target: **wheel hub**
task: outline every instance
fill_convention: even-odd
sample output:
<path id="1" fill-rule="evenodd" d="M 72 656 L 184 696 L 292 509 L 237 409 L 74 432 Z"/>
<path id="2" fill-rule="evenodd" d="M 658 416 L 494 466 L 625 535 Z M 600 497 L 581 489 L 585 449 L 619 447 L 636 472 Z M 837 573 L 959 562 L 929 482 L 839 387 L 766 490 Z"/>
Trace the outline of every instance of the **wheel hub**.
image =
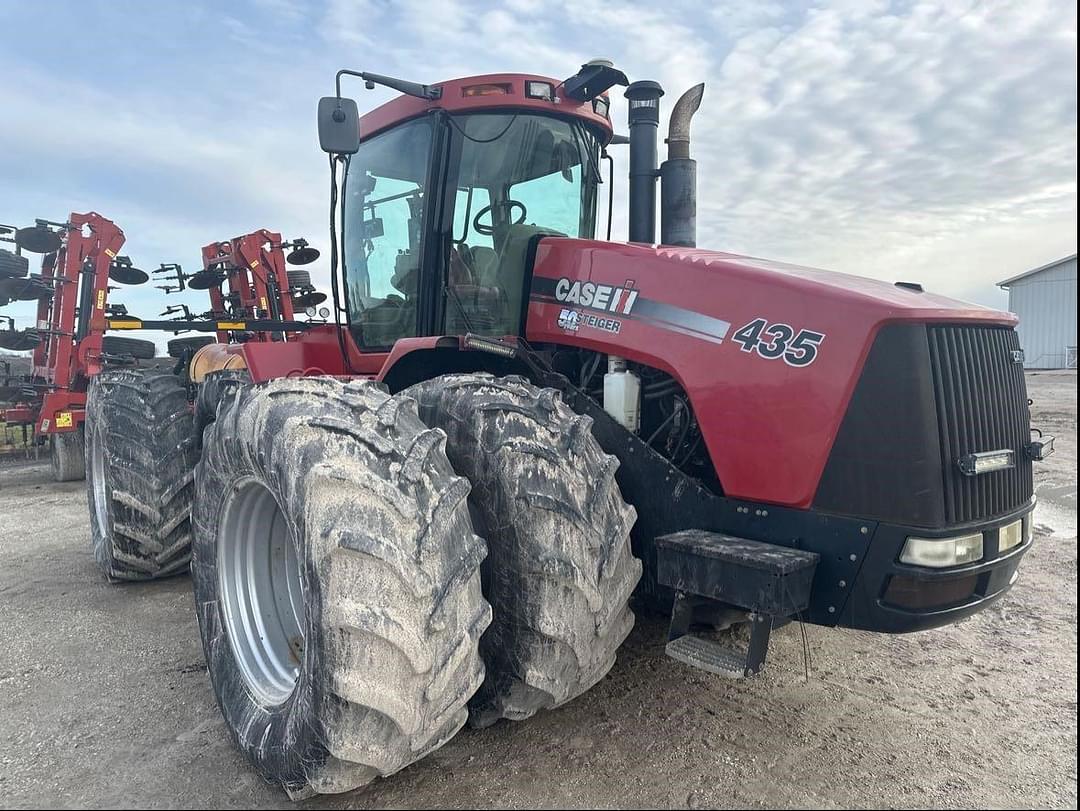
<path id="1" fill-rule="evenodd" d="M 287 521 L 272 493 L 256 479 L 248 478 L 235 485 L 227 497 L 217 539 L 219 591 L 228 637 L 240 671 L 249 689 L 260 703 L 270 706 L 279 705 L 288 699 L 296 685 L 304 652 L 305 606 L 298 554 Z"/>

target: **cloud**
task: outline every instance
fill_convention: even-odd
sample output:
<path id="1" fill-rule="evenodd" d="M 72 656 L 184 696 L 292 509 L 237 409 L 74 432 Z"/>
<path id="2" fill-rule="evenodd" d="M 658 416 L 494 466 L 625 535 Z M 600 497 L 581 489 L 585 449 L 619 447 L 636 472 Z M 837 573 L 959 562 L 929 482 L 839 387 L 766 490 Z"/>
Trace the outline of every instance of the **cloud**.
<path id="1" fill-rule="evenodd" d="M 887 278 L 913 277 L 945 292 L 988 300 L 994 298 L 992 283 L 1018 268 L 1075 248 L 1075 169 L 1076 163 L 1075 8 L 1059 4 L 859 4 L 811 9 L 793 28 L 757 30 L 737 39 L 710 85 L 696 128 L 701 176 L 723 180 L 703 183 L 701 222 L 709 243 Z M 998 229 L 1018 235 L 1037 230 L 1046 238 L 1043 249 L 1018 241 L 997 255 L 997 263 L 969 260 L 974 243 Z"/>
<path id="2" fill-rule="evenodd" d="M 314 101 L 331 89 L 335 69 L 346 66 L 426 81 L 490 72 L 519 71 L 566 77 L 588 58 L 607 56 L 634 78 L 657 78 L 666 89 L 665 110 L 690 85 L 705 80 L 707 92 L 694 126 L 694 153 L 699 162 L 699 245 L 881 277 L 919 281 L 938 291 L 1001 305 L 994 281 L 1076 250 L 1076 7 L 1062 0 L 1035 0 L 1021 4 L 855 0 L 806 4 L 745 0 L 603 3 L 598 0 L 511 0 L 505 3 L 362 0 L 249 0 L 228 9 L 196 0 L 188 4 L 93 5 L 93 14 L 40 16 L 14 5 L 7 13 L 12 29 L 25 32 L 0 54 L 0 220 L 22 221 L 72 210 L 98 209 L 124 225 L 132 255 L 145 266 L 171 260 L 197 267 L 201 244 L 264 226 L 326 246 L 326 165 L 314 133 Z M 617 151 L 615 234 L 625 233 L 626 151 Z M 365 110 L 392 97 L 383 87 L 369 93 L 357 82 L 347 86 Z M 614 91 L 612 119 L 625 132 L 625 101 Z M 159 303 L 155 290 L 128 293 L 138 307 Z M 103 50 L 96 44 L 106 37 L 125 46 Z"/>

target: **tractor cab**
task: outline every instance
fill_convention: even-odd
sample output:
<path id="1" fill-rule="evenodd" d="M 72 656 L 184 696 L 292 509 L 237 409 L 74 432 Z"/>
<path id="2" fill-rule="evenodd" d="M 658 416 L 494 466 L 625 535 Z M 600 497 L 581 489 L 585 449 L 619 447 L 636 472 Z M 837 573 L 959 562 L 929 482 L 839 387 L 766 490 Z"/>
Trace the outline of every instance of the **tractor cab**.
<path id="1" fill-rule="evenodd" d="M 567 83 L 536 76 L 496 75 L 443 83 L 434 99 L 406 94 L 357 119 L 359 135 L 355 151 L 340 159 L 343 288 L 351 333 L 361 351 L 386 352 L 398 339 L 437 334 L 516 335 L 522 332 L 530 253 L 540 235 L 593 239 L 601 155 L 612 134 L 605 95 L 576 92 L 580 99 L 567 96 Z"/>

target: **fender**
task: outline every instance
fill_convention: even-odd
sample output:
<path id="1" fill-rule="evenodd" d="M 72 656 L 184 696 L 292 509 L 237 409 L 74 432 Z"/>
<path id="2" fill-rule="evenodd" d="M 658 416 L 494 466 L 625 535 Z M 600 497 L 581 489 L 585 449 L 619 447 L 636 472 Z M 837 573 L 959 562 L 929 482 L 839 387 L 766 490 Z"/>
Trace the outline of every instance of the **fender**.
<path id="1" fill-rule="evenodd" d="M 339 327 L 333 324 L 326 324 L 311 329 L 288 341 L 253 342 L 229 345 L 227 352 L 243 355 L 253 382 L 262 382 L 277 378 L 320 375 L 347 376 L 351 374 L 343 359 L 339 339 Z M 344 330 L 345 344 L 353 374 L 360 376 L 373 376 L 381 366 L 386 354 L 371 355 L 360 352 L 348 331 Z"/>

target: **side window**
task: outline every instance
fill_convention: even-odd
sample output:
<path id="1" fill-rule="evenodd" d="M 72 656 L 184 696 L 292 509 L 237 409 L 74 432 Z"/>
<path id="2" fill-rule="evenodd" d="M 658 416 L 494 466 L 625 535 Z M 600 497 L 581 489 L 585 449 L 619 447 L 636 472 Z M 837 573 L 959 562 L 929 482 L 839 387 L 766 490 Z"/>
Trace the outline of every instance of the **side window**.
<path id="1" fill-rule="evenodd" d="M 417 330 L 417 316 L 425 192 L 423 186 L 426 179 L 431 139 L 430 125 L 425 121 L 417 121 L 364 143 L 351 161 L 345 186 L 344 253 L 350 321 L 360 346 L 366 348 L 387 348 L 400 338 L 415 336 Z"/>

